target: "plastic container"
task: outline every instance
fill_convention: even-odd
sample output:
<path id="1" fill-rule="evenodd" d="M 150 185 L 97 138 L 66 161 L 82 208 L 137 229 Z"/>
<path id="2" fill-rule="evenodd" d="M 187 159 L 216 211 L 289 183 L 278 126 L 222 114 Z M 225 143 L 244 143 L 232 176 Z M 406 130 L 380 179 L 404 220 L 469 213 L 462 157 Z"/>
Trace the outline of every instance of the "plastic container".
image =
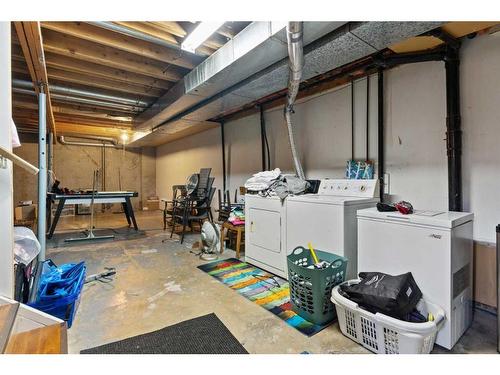
<path id="1" fill-rule="evenodd" d="M 22 263 L 27 266 L 37 257 L 40 251 L 41 247 L 39 242 L 37 238 L 31 229 L 24 227 L 14 227 L 14 258 L 17 263 Z"/>
<path id="2" fill-rule="evenodd" d="M 347 259 L 340 256 L 315 249 L 316 254 L 320 261 L 325 261 L 331 264 L 325 269 L 306 268 L 314 264 L 310 251 L 302 247 L 296 247 L 287 258 L 288 270 L 288 279 L 290 287 L 290 298 L 293 311 L 305 319 L 311 322 L 319 325 L 323 325 L 333 320 L 336 315 L 334 306 L 330 300 L 331 291 L 334 286 L 344 282 L 347 265 Z"/>
<path id="3" fill-rule="evenodd" d="M 69 329 L 71 327 L 79 305 L 81 293 L 85 281 L 86 273 L 86 268 L 84 262 L 76 264 L 64 264 L 58 267 L 50 260 L 44 262 L 38 290 L 35 301 L 28 305 L 32 307 L 66 321 Z"/>
<path id="4" fill-rule="evenodd" d="M 335 304 L 340 328 L 343 334 L 373 352 L 381 354 L 427 354 L 432 351 L 438 331 L 441 327 L 446 314 L 442 308 L 423 299 L 418 304 L 423 307 L 421 313 L 425 316 L 430 312 L 434 317 L 434 321 L 422 323 L 412 323 L 393 318 L 380 313 L 373 314 L 363 309 L 356 303 L 340 295 L 338 285 L 332 289 L 331 301 Z M 352 280 L 345 282 L 350 284 L 359 282 L 359 280 Z"/>

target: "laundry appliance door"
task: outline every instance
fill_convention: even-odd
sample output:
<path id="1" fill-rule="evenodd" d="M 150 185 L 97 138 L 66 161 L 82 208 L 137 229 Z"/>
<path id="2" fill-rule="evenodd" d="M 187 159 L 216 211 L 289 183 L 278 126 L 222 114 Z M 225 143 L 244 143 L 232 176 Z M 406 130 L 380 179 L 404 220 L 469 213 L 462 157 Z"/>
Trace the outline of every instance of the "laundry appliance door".
<path id="1" fill-rule="evenodd" d="M 282 249 L 282 214 L 283 208 L 279 199 L 253 198 L 246 200 L 245 260 L 279 276 L 286 277 L 286 257 Z"/>

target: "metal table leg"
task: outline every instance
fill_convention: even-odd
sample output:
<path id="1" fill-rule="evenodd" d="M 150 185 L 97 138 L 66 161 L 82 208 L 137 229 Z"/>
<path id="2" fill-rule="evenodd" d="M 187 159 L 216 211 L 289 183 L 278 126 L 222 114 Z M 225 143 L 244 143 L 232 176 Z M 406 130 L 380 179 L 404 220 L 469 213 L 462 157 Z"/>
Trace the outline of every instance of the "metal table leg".
<path id="1" fill-rule="evenodd" d="M 55 214 L 54 219 L 50 228 L 47 238 L 52 238 L 54 232 L 56 227 L 62 211 L 64 207 L 66 199 L 64 198 L 60 198 L 59 201 L 57 209 Z"/>
<path id="2" fill-rule="evenodd" d="M 125 198 L 126 202 L 126 205 L 128 213 L 133 224 L 135 230 L 137 231 L 138 229 L 132 205 L 129 197 L 127 197 Z"/>

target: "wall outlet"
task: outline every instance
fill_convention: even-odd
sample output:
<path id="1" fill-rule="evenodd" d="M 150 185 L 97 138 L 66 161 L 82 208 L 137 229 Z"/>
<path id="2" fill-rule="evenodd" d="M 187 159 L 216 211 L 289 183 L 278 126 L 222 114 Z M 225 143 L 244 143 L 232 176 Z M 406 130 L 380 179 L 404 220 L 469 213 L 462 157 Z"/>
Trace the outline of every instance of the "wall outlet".
<path id="1" fill-rule="evenodd" d="M 384 173 L 384 194 L 389 195 L 390 193 L 390 175 L 388 173 Z"/>

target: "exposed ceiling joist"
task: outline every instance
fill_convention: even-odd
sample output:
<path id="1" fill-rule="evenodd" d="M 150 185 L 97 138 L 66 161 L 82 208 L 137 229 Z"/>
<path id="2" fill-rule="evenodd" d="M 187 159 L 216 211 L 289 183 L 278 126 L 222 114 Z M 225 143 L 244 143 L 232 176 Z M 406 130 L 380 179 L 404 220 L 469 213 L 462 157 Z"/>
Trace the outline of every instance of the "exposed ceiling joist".
<path id="1" fill-rule="evenodd" d="M 161 46 L 117 33 L 85 23 L 79 22 L 42 22 L 42 28 L 54 31 L 110 47 L 151 59 L 190 69 L 194 68 L 202 59 L 194 55 L 185 54 L 181 51 Z"/>
<path id="2" fill-rule="evenodd" d="M 109 80 L 143 86 L 145 88 L 152 88 L 164 90 L 167 90 L 172 87 L 172 83 L 167 81 L 154 78 L 141 74 L 134 73 L 121 69 L 116 69 L 105 65 L 92 63 L 70 57 L 50 53 L 46 53 L 46 63 L 48 68 L 57 68 L 66 71 L 91 75 L 98 79 L 104 78 Z"/>
<path id="3" fill-rule="evenodd" d="M 132 133 L 129 129 L 125 129 L 113 127 L 107 127 L 88 125 L 81 123 L 71 123 L 62 121 L 58 121 L 58 135 L 71 135 L 76 137 L 86 135 L 108 137 L 112 137 L 118 140 L 122 134 L 126 133 L 131 138 Z M 21 132 L 31 129 L 36 130 L 37 123 L 27 119 L 24 121 L 19 119 L 16 124 Z"/>
<path id="4" fill-rule="evenodd" d="M 131 129 L 130 123 L 124 123 L 116 121 L 103 120 L 91 119 L 83 117 L 71 115 L 71 116 L 66 115 L 62 115 L 56 114 L 55 117 L 58 122 L 74 123 L 79 124 L 83 126 L 97 126 L 117 128 L 124 129 Z M 21 122 L 26 123 L 32 120 L 36 123 L 38 114 L 38 112 L 34 110 L 22 110 L 16 109 L 12 112 L 16 119 L 16 122 Z"/>
<path id="5" fill-rule="evenodd" d="M 128 28 L 142 33 L 148 35 L 158 38 L 168 43 L 169 43 L 173 46 L 178 46 L 180 45 L 178 41 L 171 33 L 160 30 L 152 25 L 142 22 L 120 22 L 112 22 L 114 23 Z"/>
<path id="6" fill-rule="evenodd" d="M 134 94 L 140 97 L 156 97 L 161 96 L 164 90 L 153 88 L 148 88 L 143 86 L 120 82 L 101 77 L 97 78 L 86 73 L 77 73 L 54 68 L 48 68 L 48 76 L 51 81 L 55 80 L 78 84 L 109 90 L 119 91 L 120 92 L 130 94 Z"/>
<path id="7" fill-rule="evenodd" d="M 159 28 L 158 25 L 152 24 L 148 22 L 119 22 L 116 21 L 112 23 L 129 31 L 123 33 L 131 36 L 130 31 L 132 31 L 157 40 L 157 44 L 165 45 L 172 48 L 180 49 L 180 41 L 185 36 L 176 36 L 164 30 Z M 200 46 L 195 53 L 198 55 L 202 55 L 209 56 L 216 50 L 206 46 Z"/>
<path id="8" fill-rule="evenodd" d="M 89 62 L 148 76 L 158 79 L 176 82 L 183 77 L 185 70 L 171 65 L 167 63 L 161 63 L 110 47 L 99 45 L 95 43 L 70 36 L 49 30 L 44 30 L 44 47 L 46 51 L 55 54 L 70 57 Z"/>
<path id="9" fill-rule="evenodd" d="M 171 34 L 175 36 L 182 37 L 186 37 L 187 33 L 178 22 L 168 21 L 163 21 L 159 22 L 145 22 L 149 25 L 153 26 L 170 33 Z"/>
<path id="10" fill-rule="evenodd" d="M 33 84 L 37 96 L 39 92 L 39 85 L 45 85 L 44 91 L 46 94 L 46 105 L 47 121 L 51 131 L 55 136 L 56 132 L 56 124 L 53 112 L 50 91 L 48 85 L 48 78 L 40 26 L 39 22 L 14 22 L 18 40 L 20 44 Z"/>

